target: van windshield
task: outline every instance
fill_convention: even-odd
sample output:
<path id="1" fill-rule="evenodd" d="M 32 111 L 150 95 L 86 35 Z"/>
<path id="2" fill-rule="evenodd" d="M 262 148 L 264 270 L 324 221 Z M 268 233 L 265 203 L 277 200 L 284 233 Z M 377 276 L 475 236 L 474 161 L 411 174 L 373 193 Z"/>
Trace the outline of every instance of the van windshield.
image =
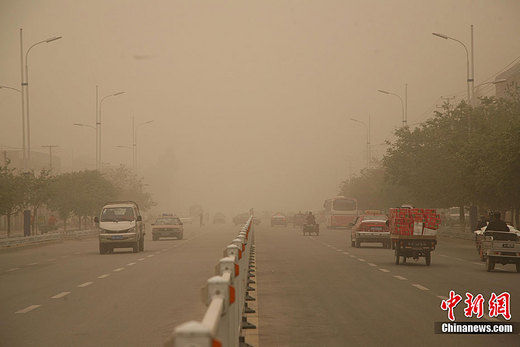
<path id="1" fill-rule="evenodd" d="M 135 219 L 133 208 L 129 207 L 116 207 L 112 208 L 104 208 L 101 215 L 100 222 L 107 222 L 128 221 L 134 221 Z"/>

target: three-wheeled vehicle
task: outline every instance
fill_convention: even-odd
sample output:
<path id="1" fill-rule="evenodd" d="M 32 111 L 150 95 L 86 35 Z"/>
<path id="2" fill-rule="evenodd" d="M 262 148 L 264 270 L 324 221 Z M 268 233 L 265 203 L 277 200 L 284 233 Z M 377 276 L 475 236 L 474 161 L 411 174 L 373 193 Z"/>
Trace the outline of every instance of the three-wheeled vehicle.
<path id="1" fill-rule="evenodd" d="M 424 257 L 427 266 L 431 265 L 431 252 L 434 250 L 437 243 L 435 230 L 437 229 L 440 222 L 440 218 L 436 211 L 431 209 L 405 208 L 390 209 L 390 234 L 392 246 L 394 248 L 395 264 L 406 263 L 407 258 L 412 258 L 417 261 L 420 257 Z"/>
<path id="2" fill-rule="evenodd" d="M 305 223 L 302 227 L 302 233 L 305 237 L 306 234 L 310 236 L 311 234 L 315 234 L 317 237 L 319 234 L 319 224 L 315 223 L 314 224 Z"/>
<path id="3" fill-rule="evenodd" d="M 520 240 L 518 235 L 514 232 L 492 231 L 487 231 L 483 233 L 484 237 L 482 243 L 482 249 L 485 249 L 486 269 L 489 272 L 494 270 L 496 262 L 503 265 L 510 264 L 515 264 L 517 272 L 520 272 Z"/>

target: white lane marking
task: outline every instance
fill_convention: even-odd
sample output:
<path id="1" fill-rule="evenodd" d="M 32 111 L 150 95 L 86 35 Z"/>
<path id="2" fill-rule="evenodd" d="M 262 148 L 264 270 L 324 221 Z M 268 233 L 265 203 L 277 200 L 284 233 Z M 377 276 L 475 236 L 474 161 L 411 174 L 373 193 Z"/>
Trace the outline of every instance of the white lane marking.
<path id="1" fill-rule="evenodd" d="M 342 253 L 348 255 L 350 253 L 345 251 Z"/>
<path id="2" fill-rule="evenodd" d="M 146 259 L 143 257 L 144 258 L 139 258 L 138 261 L 142 261 Z"/>
<path id="3" fill-rule="evenodd" d="M 38 262 L 33 262 L 35 263 L 30 263 L 26 265 L 28 266 L 33 266 L 38 264 Z"/>
<path id="4" fill-rule="evenodd" d="M 57 259 L 55 258 L 52 258 L 48 259 L 48 261 L 54 261 Z"/>
<path id="5" fill-rule="evenodd" d="M 97 277 L 100 279 L 106 278 L 111 275 L 108 274 L 104 274 Z"/>
<path id="6" fill-rule="evenodd" d="M 386 273 L 391 272 L 389 270 L 381 268 L 377 269 L 379 270 Z"/>
<path id="7" fill-rule="evenodd" d="M 366 263 L 370 266 L 375 267 L 378 265 L 371 263 Z"/>
<path id="8" fill-rule="evenodd" d="M 57 299 L 67 296 L 67 295 L 71 293 L 69 292 L 62 292 L 60 293 L 55 295 L 50 298 Z"/>
<path id="9" fill-rule="evenodd" d="M 398 275 L 394 275 L 393 277 L 400 280 L 408 280 L 406 278 Z"/>
<path id="10" fill-rule="evenodd" d="M 86 287 L 92 284 L 94 282 L 86 282 L 77 286 L 81 288 Z"/>
<path id="11" fill-rule="evenodd" d="M 82 254 L 80 253 L 82 252 L 76 252 L 73 254 L 78 255 Z"/>
<path id="12" fill-rule="evenodd" d="M 31 311 L 41 306 L 42 305 L 32 305 L 30 306 L 29 306 L 25 308 L 15 312 L 17 314 L 23 314 Z"/>
<path id="13" fill-rule="evenodd" d="M 68 255 L 63 255 L 60 257 L 64 258 L 68 257 Z"/>
<path id="14" fill-rule="evenodd" d="M 449 256 L 442 254 L 440 254 L 440 256 L 445 257 L 449 257 Z"/>
<path id="15" fill-rule="evenodd" d="M 429 289 L 419 284 L 413 284 L 411 285 L 421 290 L 425 291 L 429 290 Z"/>
<path id="16" fill-rule="evenodd" d="M 449 298 L 445 296 L 437 296 L 439 299 L 446 300 Z"/>
<path id="17" fill-rule="evenodd" d="M 12 268 L 6 271 L 6 272 L 10 272 L 18 270 L 20 268 L 15 267 L 17 268 Z"/>
<path id="18" fill-rule="evenodd" d="M 366 260 L 361 258 L 357 258 L 358 261 L 365 262 Z"/>
<path id="19" fill-rule="evenodd" d="M 159 250 L 158 252 L 153 253 L 157 255 L 158 254 L 160 254 Z"/>
<path id="20" fill-rule="evenodd" d="M 149 258 L 155 256 L 152 254 L 150 255 L 146 256 Z"/>
<path id="21" fill-rule="evenodd" d="M 355 258 L 355 255 L 350 255 L 351 258 Z"/>
<path id="22" fill-rule="evenodd" d="M 478 265 L 483 265 L 486 263 L 482 262 L 478 263 L 480 262 L 472 262 L 473 264 Z"/>
<path id="23" fill-rule="evenodd" d="M 336 249 L 337 252 L 342 252 L 342 250 L 340 249 Z"/>
<path id="24" fill-rule="evenodd" d="M 122 268 L 117 268 L 112 271 L 117 272 L 124 270 L 124 268 L 120 267 Z"/>
<path id="25" fill-rule="evenodd" d="M 136 264 L 135 262 L 130 262 L 132 263 L 128 263 L 127 266 L 132 266 Z"/>

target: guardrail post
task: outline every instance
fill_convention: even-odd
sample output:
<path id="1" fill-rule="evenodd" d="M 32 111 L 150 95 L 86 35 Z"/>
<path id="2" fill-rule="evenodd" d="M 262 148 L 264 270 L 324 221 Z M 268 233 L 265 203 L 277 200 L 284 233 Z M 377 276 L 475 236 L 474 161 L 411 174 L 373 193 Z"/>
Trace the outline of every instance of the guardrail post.
<path id="1" fill-rule="evenodd" d="M 209 347 L 213 345 L 213 340 L 210 329 L 206 327 L 201 323 L 196 321 L 190 321 L 180 325 L 174 329 L 173 336 L 163 345 L 166 347 L 170 347 L 201 346 L 205 346 Z"/>
<path id="2" fill-rule="evenodd" d="M 222 276 L 214 276 L 207 280 L 208 290 L 207 304 L 208 306 L 214 296 L 220 296 L 224 297 L 224 309 L 221 317 L 216 335 L 217 340 L 221 342 L 223 346 L 234 346 L 233 341 L 232 331 L 230 328 L 232 324 L 229 307 L 230 303 L 231 280 L 227 280 Z"/>

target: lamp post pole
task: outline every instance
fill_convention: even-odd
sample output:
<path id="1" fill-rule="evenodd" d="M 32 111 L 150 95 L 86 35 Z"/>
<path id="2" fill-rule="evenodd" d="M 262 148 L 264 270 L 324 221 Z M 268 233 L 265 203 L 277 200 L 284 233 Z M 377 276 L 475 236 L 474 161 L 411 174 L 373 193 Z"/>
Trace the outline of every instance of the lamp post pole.
<path id="1" fill-rule="evenodd" d="M 150 124 L 154 121 L 152 120 L 138 124 L 137 127 L 135 127 L 133 139 L 134 156 L 135 156 L 134 166 L 134 170 L 137 171 L 138 161 L 138 146 L 137 148 L 138 129 L 142 126 L 149 124 Z"/>
<path id="2" fill-rule="evenodd" d="M 97 123 L 96 124 L 98 128 L 98 154 L 97 158 L 98 162 L 97 169 L 101 171 L 101 159 L 102 161 L 101 154 L 102 153 L 101 146 L 101 130 L 102 120 L 101 122 L 102 116 L 102 105 L 104 100 L 108 98 L 118 96 L 126 93 L 123 91 L 119 92 L 115 92 L 117 93 L 107 95 L 102 98 L 101 99 L 97 107 L 98 111 Z"/>
<path id="3" fill-rule="evenodd" d="M 52 170 L 52 149 L 60 146 L 54 145 L 43 145 L 40 147 L 48 148 L 49 150 L 49 168 L 51 172 Z"/>
<path id="4" fill-rule="evenodd" d="M 385 94 L 394 96 L 398 98 L 399 98 L 400 102 L 401 102 L 402 114 L 402 126 L 405 127 L 407 126 L 407 104 L 405 108 L 405 104 L 401 96 L 395 93 L 384 90 L 378 89 L 378 92 Z M 407 84 L 405 84 L 405 97 L 407 101 Z"/>
<path id="5" fill-rule="evenodd" d="M 28 57 L 30 52 L 32 48 L 40 44 L 45 43 L 49 43 L 58 40 L 62 38 L 61 36 L 57 36 L 51 38 L 34 43 L 26 52 L 25 57 L 25 83 L 22 83 L 22 87 L 24 84 L 26 88 L 26 100 L 27 106 L 26 104 L 27 127 L 27 160 L 30 164 L 30 153 L 31 149 L 30 142 L 30 124 L 29 109 L 30 105 L 29 98 L 29 88 L 28 65 Z"/>

